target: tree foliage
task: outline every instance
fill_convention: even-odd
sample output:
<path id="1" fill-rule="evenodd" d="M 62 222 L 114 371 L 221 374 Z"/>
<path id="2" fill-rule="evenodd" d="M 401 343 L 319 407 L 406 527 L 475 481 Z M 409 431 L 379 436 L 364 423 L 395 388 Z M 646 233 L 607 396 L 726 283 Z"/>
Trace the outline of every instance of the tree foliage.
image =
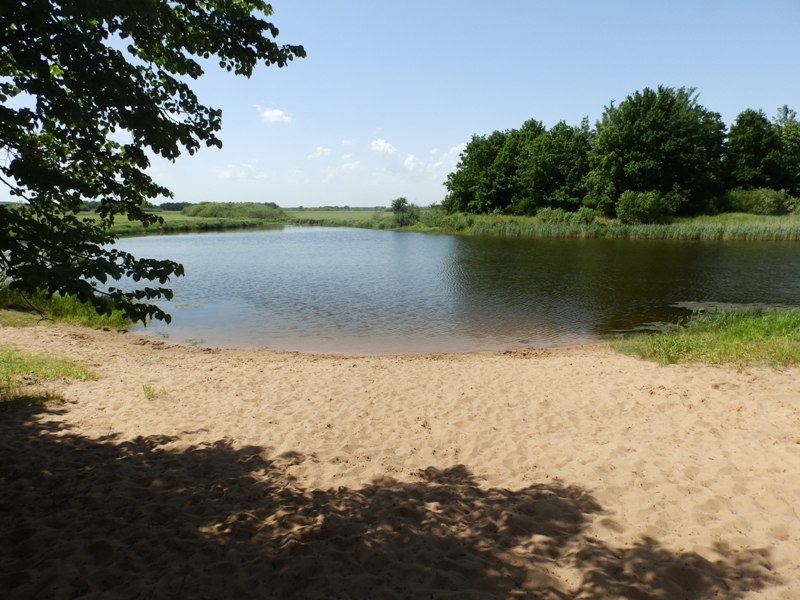
<path id="1" fill-rule="evenodd" d="M 779 189 L 786 184 L 783 166 L 781 137 L 778 127 L 769 121 L 763 111 L 748 109 L 738 115 L 729 132 L 725 162 L 730 187 L 747 189 L 762 188 L 772 188 Z"/>
<path id="2" fill-rule="evenodd" d="M 496 131 L 487 136 L 474 135 L 445 184 L 449 193 L 440 208 L 447 213 L 497 213 L 536 215 L 542 220 L 567 223 L 586 223 L 602 213 L 631 223 L 664 222 L 673 215 L 730 210 L 745 210 L 762 214 L 782 214 L 798 205 L 794 198 L 800 194 L 800 123 L 789 106 L 782 106 L 771 123 L 760 110 L 746 110 L 738 116 L 728 135 L 719 114 L 700 106 L 694 89 L 660 87 L 630 94 L 618 107 L 612 101 L 593 131 L 586 118 L 578 127 L 561 122 L 548 129 L 539 121 L 527 120 L 519 130 Z"/>
<path id="3" fill-rule="evenodd" d="M 601 120 L 597 125 L 597 137 L 589 155 L 591 169 L 586 204 L 612 215 L 616 201 L 624 191 L 645 192 L 654 191 L 685 212 L 699 212 L 721 189 L 719 166 L 724 149 L 725 127 L 719 114 L 708 110 L 699 104 L 693 88 L 674 88 L 659 86 L 656 91 L 646 88 L 629 96 L 617 106 L 612 103 L 606 107 Z"/>
<path id="4" fill-rule="evenodd" d="M 783 181 L 788 192 L 795 196 L 800 195 L 800 124 L 797 120 L 795 111 L 784 105 L 778 109 L 778 114 L 774 121 L 779 133 L 781 144 L 781 165 L 783 172 Z"/>
<path id="5" fill-rule="evenodd" d="M 271 14 L 271 6 L 259 0 L 14 0 L 0 10 L 0 179 L 21 202 L 15 208 L 0 211 L 0 266 L 11 287 L 26 293 L 42 290 L 92 302 L 100 312 L 109 306 L 98 295 L 107 295 L 134 320 L 170 317 L 149 301 L 172 296 L 164 284 L 183 273 L 182 266 L 171 261 L 140 259 L 108 246 L 115 238 L 108 229 L 121 216 L 149 225 L 161 219 L 145 210 L 149 200 L 173 195 L 148 176 L 148 152 L 173 161 L 184 151 L 193 154 L 204 145 L 220 147 L 221 111 L 202 105 L 187 82 L 202 76 L 206 58 L 233 73 L 249 77 L 258 63 L 282 67 L 295 57 L 306 56 L 302 46 L 276 45 L 277 28 L 262 18 Z M 126 277 L 161 284 L 128 291 L 106 284 Z M 84 201 L 99 201 L 96 220 L 86 220 L 77 215 Z"/>
<path id="6" fill-rule="evenodd" d="M 506 212 L 517 214 L 535 214 L 539 208 L 548 207 L 574 209 L 580 206 L 584 193 L 584 182 L 588 167 L 587 154 L 592 134 L 586 121 L 578 127 L 572 127 L 563 122 L 548 130 L 540 121 L 528 120 L 519 130 L 495 131 L 489 136 L 474 136 L 464 151 L 455 171 L 449 175 L 446 183 L 449 193 L 442 206 L 447 210 L 473 213 Z"/>
<path id="7" fill-rule="evenodd" d="M 543 130 L 527 142 L 522 159 L 519 178 L 521 182 L 521 202 L 511 208 L 513 213 L 520 214 L 533 214 L 542 208 L 558 208 L 568 211 L 574 211 L 580 208 L 586 193 L 586 177 L 589 170 L 588 153 L 595 133 L 589 128 L 588 118 L 583 120 L 580 126 L 571 126 L 562 121 L 548 130 Z"/>

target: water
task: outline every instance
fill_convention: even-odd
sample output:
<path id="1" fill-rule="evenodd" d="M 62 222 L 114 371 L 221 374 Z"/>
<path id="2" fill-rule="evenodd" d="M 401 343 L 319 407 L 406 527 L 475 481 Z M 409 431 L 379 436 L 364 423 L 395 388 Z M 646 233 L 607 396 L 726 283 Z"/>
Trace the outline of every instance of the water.
<path id="1" fill-rule="evenodd" d="M 130 238 L 118 241 L 118 246 L 140 257 L 168 258 L 185 264 L 186 276 L 172 281 L 175 299 L 162 305 L 173 315 L 173 324 L 151 323 L 143 333 L 167 337 L 174 342 L 217 347 L 263 347 L 285 350 L 368 353 L 449 352 L 581 344 L 657 322 L 670 321 L 688 315 L 692 306 L 722 303 L 800 306 L 800 247 L 797 243 L 546 239 L 448 236 L 338 228 L 278 227 L 265 231 Z"/>

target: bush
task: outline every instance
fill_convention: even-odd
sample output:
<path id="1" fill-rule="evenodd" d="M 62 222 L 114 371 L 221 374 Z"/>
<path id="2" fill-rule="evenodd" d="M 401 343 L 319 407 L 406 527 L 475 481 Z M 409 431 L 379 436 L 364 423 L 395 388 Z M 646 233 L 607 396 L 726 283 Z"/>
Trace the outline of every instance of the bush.
<path id="1" fill-rule="evenodd" d="M 166 211 L 181 211 L 187 207 L 192 205 L 192 203 L 184 202 L 163 202 L 160 206 L 161 210 Z"/>
<path id="2" fill-rule="evenodd" d="M 191 217 L 220 218 L 246 218 L 268 220 L 283 220 L 286 216 L 282 209 L 273 203 L 264 204 L 252 203 L 227 203 L 205 202 L 199 204 L 187 206 L 181 212 L 185 215 Z"/>
<path id="3" fill-rule="evenodd" d="M 391 209 L 394 214 L 395 222 L 398 227 L 410 226 L 419 221 L 421 217 L 421 213 L 420 209 L 417 205 L 408 202 L 406 198 L 402 197 L 392 200 Z"/>
<path id="4" fill-rule="evenodd" d="M 800 208 L 800 202 L 795 198 L 791 196 L 784 190 L 775 190 L 767 188 L 759 188 L 747 190 L 741 188 L 728 191 L 725 198 L 725 205 L 729 211 L 763 215 L 783 215 L 794 211 Z"/>
<path id="5" fill-rule="evenodd" d="M 552 208 L 546 207 L 538 210 L 536 215 L 541 223 L 549 223 L 571 225 L 589 225 L 594 223 L 597 217 L 597 212 L 589 207 L 582 207 L 576 212 L 567 212 L 560 208 Z"/>
<path id="6" fill-rule="evenodd" d="M 626 191 L 620 197 L 616 205 L 616 214 L 620 222 L 624 224 L 638 224 L 667 223 L 675 209 L 675 202 L 655 191 L 642 192 Z"/>

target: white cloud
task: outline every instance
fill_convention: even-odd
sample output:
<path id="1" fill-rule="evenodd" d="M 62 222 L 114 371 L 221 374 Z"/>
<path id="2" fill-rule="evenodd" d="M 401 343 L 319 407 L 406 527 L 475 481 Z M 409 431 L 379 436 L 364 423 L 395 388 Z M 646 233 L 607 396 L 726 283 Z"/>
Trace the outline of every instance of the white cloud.
<path id="1" fill-rule="evenodd" d="M 341 166 L 342 170 L 352 170 L 357 168 L 361 163 L 362 162 L 358 160 L 350 163 L 346 163 Z"/>
<path id="2" fill-rule="evenodd" d="M 454 170 L 460 155 L 466 148 L 466 144 L 464 143 L 452 147 L 437 158 L 435 158 L 433 163 L 429 166 L 433 170 L 445 169 L 449 172 Z"/>
<path id="3" fill-rule="evenodd" d="M 239 180 L 260 179 L 264 179 L 270 177 L 270 173 L 258 170 L 253 164 L 242 164 L 236 165 L 230 164 L 218 171 L 218 179 L 235 179 Z"/>
<path id="4" fill-rule="evenodd" d="M 331 152 L 331 148 L 325 148 L 319 145 L 314 152 L 307 157 L 312 158 L 319 158 L 323 156 L 328 156 Z"/>
<path id="5" fill-rule="evenodd" d="M 264 108 L 256 104 L 255 106 L 263 121 L 267 123 L 282 123 L 289 124 L 293 119 L 280 109 L 272 109 Z"/>
<path id="6" fill-rule="evenodd" d="M 342 140 L 341 144 L 345 146 L 350 146 L 353 144 L 352 140 L 344 139 L 346 140 Z"/>
<path id="7" fill-rule="evenodd" d="M 342 156 L 342 159 L 345 160 L 352 157 L 353 155 L 353 153 L 349 153 L 347 154 Z"/>
<path id="8" fill-rule="evenodd" d="M 389 143 L 382 139 L 376 139 L 370 143 L 370 147 L 373 151 L 384 154 L 389 155 L 398 155 L 397 150 Z"/>
<path id="9" fill-rule="evenodd" d="M 413 154 L 409 154 L 403 161 L 404 166 L 410 171 L 418 170 L 426 166 L 421 162 L 416 159 Z"/>

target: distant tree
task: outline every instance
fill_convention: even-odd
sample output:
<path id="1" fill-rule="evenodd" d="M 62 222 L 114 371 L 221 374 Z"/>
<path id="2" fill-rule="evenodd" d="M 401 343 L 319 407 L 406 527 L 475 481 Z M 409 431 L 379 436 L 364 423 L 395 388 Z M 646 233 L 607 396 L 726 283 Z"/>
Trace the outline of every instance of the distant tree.
<path id="1" fill-rule="evenodd" d="M 535 214 L 539 208 L 559 208 L 570 212 L 579 209 L 586 194 L 586 177 L 589 171 L 588 154 L 594 134 L 589 128 L 588 119 L 584 119 L 580 126 L 572 127 L 562 121 L 547 131 L 542 130 L 538 135 L 530 137 L 527 141 L 520 162 L 518 175 L 519 187 L 518 198 L 512 207 L 512 212 L 519 214 Z"/>
<path id="2" fill-rule="evenodd" d="M 794 196 L 800 195 L 800 122 L 796 120 L 797 113 L 785 105 L 778 109 L 778 113 L 774 121 L 780 134 L 781 144 L 781 162 L 787 191 Z"/>
<path id="3" fill-rule="evenodd" d="M 193 155 L 201 146 L 220 146 L 221 111 L 201 104 L 188 83 L 203 74 L 204 59 L 212 59 L 223 68 L 248 78 L 258 63 L 282 65 L 306 54 L 302 46 L 278 45 L 273 41 L 279 30 L 263 18 L 273 11 L 264 0 L 12 0 L 1 3 L 0 22 L 0 180 L 22 203 L 0 215 L 0 274 L 15 289 L 26 294 L 41 290 L 92 302 L 99 312 L 106 312 L 109 304 L 97 295 L 106 294 L 134 320 L 169 317 L 149 300 L 172 297 L 169 289 L 158 286 L 125 291 L 106 283 L 127 277 L 165 285 L 171 276 L 183 274 L 181 265 L 167 260 L 140 259 L 109 246 L 116 238 L 109 230 L 116 217 L 124 217 L 149 225 L 162 219 L 148 210 L 149 200 L 172 195 L 145 172 L 153 155 L 174 161 L 184 150 Z M 84 201 L 99 201 L 96 219 L 85 220 L 77 215 Z"/>
<path id="4" fill-rule="evenodd" d="M 762 188 L 781 189 L 788 183 L 783 162 L 781 135 L 779 126 L 769 121 L 762 110 L 747 109 L 738 115 L 729 132 L 725 160 L 725 168 L 728 179 L 728 187 L 748 189 Z"/>
<path id="5" fill-rule="evenodd" d="M 398 227 L 410 226 L 419 221 L 421 212 L 419 207 L 413 203 L 409 203 L 405 197 L 401 197 L 391 201 L 391 210 L 394 214 L 395 222 Z"/>
<path id="6" fill-rule="evenodd" d="M 597 135 L 589 155 L 590 172 L 587 177 L 588 193 L 584 203 L 613 217 L 616 202 L 624 191 L 656 192 L 683 213 L 700 212 L 720 190 L 720 168 L 726 130 L 719 114 L 708 110 L 699 104 L 693 88 L 674 88 L 659 86 L 657 90 L 646 89 L 628 96 L 616 107 L 613 102 L 605 109 L 601 120 L 597 124 Z"/>
<path id="7" fill-rule="evenodd" d="M 186 202 L 164 202 L 160 204 L 161 209 L 167 211 L 181 211 L 185 208 L 194 204 Z"/>

